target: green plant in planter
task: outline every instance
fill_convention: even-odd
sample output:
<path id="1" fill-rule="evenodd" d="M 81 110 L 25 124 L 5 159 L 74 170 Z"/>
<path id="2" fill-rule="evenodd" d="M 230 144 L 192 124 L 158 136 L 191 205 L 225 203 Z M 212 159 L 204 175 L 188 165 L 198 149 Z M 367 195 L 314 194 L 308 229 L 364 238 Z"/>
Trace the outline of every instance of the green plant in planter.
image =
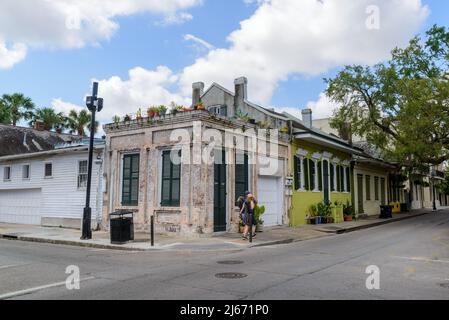
<path id="1" fill-rule="evenodd" d="M 136 114 L 136 120 L 140 121 L 140 120 L 144 119 L 142 117 L 142 112 L 141 108 L 139 108 Z"/>
<path id="2" fill-rule="evenodd" d="M 130 122 L 131 121 L 131 117 L 127 114 L 126 116 L 125 114 L 124 121 L 125 122 Z"/>
<path id="3" fill-rule="evenodd" d="M 345 220 L 350 221 L 354 218 L 356 217 L 355 210 L 354 206 L 349 203 L 349 201 L 346 201 L 348 202 L 344 205 L 343 206 L 343 211 L 345 218 Z"/>
<path id="4" fill-rule="evenodd" d="M 254 217 L 257 225 L 263 225 L 264 223 L 264 222 L 261 218 L 261 217 L 265 212 L 265 206 L 261 205 L 263 206 L 256 205 L 254 209 Z"/>
<path id="5" fill-rule="evenodd" d="M 160 105 L 159 107 L 159 111 L 158 109 L 160 116 L 164 117 L 166 114 L 168 110 L 168 108 L 164 105 Z"/>
<path id="6" fill-rule="evenodd" d="M 317 204 L 317 208 L 319 216 L 320 216 L 323 223 L 327 223 L 332 214 L 331 209 L 330 203 L 327 203 L 321 202 Z"/>
<path id="7" fill-rule="evenodd" d="M 317 224 L 318 216 L 318 210 L 317 205 L 314 204 L 310 206 L 308 210 L 309 220 L 311 224 Z"/>
<path id="8" fill-rule="evenodd" d="M 113 120 L 114 123 L 117 129 L 119 126 L 119 124 L 121 120 L 119 116 L 115 115 L 112 120 Z"/>

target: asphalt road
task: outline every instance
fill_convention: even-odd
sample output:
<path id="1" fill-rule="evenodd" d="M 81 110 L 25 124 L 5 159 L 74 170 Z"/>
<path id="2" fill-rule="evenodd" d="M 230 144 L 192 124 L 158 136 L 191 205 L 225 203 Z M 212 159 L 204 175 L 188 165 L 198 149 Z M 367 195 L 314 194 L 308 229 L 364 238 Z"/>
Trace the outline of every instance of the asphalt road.
<path id="1" fill-rule="evenodd" d="M 283 299 L 449 299 L 449 212 L 441 212 L 348 234 L 328 237 L 293 244 L 233 251 L 184 252 L 180 251 L 135 253 L 0 240 L 0 299 L 180 299 L 197 300 L 226 299 Z M 68 265 L 75 265 L 79 267 L 81 279 L 80 290 L 67 290 L 65 283 L 68 276 L 65 272 Z M 376 265 L 380 272 L 380 289 L 368 290 L 366 286 L 366 267 Z M 224 279 L 215 277 L 220 273 L 242 273 L 248 276 L 240 279 Z M 242 264 L 219 264 L 220 261 L 236 261 Z"/>

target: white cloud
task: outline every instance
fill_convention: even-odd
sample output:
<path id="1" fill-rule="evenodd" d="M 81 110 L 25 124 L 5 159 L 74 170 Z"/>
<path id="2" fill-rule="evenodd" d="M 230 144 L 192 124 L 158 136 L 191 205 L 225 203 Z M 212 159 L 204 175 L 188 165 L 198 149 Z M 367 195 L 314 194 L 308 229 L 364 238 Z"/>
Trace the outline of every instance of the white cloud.
<path id="1" fill-rule="evenodd" d="M 8 48 L 5 42 L 0 40 L 0 69 L 7 69 L 11 68 L 16 64 L 25 59 L 27 52 L 27 47 L 23 44 L 19 43 L 15 43 L 12 48 Z"/>
<path id="2" fill-rule="evenodd" d="M 169 68 L 161 66 L 153 70 L 147 70 L 139 67 L 129 70 L 129 78 L 124 80 L 119 77 L 115 76 L 108 79 L 99 80 L 99 95 L 104 99 L 105 103 L 103 111 L 98 116 L 100 121 L 107 122 L 111 122 L 114 115 L 124 116 L 127 113 L 135 113 L 140 107 L 144 113 L 149 105 L 158 105 L 163 104 L 168 105 L 173 101 L 179 104 L 190 105 L 190 99 L 182 96 L 168 89 L 170 86 L 176 86 L 178 78 Z"/>
<path id="3" fill-rule="evenodd" d="M 374 64 L 388 57 L 391 49 L 405 44 L 418 30 L 430 12 L 419 0 L 302 0 L 272 0 L 270 1 L 257 1 L 259 5 L 255 13 L 248 19 L 241 22 L 240 28 L 229 35 L 228 40 L 230 44 L 229 48 L 217 48 L 184 69 L 181 78 L 182 93 L 186 94 L 190 91 L 191 83 L 197 81 L 205 81 L 207 85 L 214 81 L 231 88 L 233 79 L 245 74 L 249 79 L 249 93 L 252 100 L 264 104 L 269 102 L 278 83 L 295 74 L 301 74 L 315 76 L 334 68 L 345 64 Z M 380 30 L 369 30 L 366 26 L 366 21 L 369 17 L 365 10 L 372 4 L 380 7 Z"/>
<path id="4" fill-rule="evenodd" d="M 313 119 L 322 119 L 331 117 L 336 109 L 338 109 L 339 106 L 328 98 L 325 93 L 321 93 L 318 100 L 314 101 L 308 102 L 306 108 L 312 109 Z"/>
<path id="5" fill-rule="evenodd" d="M 79 111 L 79 110 L 84 108 L 85 107 L 81 106 L 71 103 L 63 101 L 61 98 L 57 98 L 53 99 L 51 104 L 53 109 L 57 112 L 62 112 L 66 114 L 68 114 L 71 110 L 75 110 Z"/>
<path id="6" fill-rule="evenodd" d="M 0 5 L 0 39 L 13 44 L 13 49 L 19 45 L 23 60 L 26 47 L 75 48 L 80 48 L 90 44 L 97 44 L 102 41 L 110 39 L 119 26 L 114 19 L 120 16 L 126 16 L 145 12 L 165 16 L 165 23 L 181 23 L 192 19 L 191 15 L 184 11 L 194 6 L 201 4 L 203 0 L 66 0 L 33 0 L 31 4 L 30 0 L 1 0 Z M 9 63 L 1 62 L 0 67 L 9 67 L 21 60 L 17 58 L 9 58 Z M 5 50 L 5 45 L 0 41 L 0 53 Z M 9 52 L 8 57 L 13 54 Z"/>
<path id="7" fill-rule="evenodd" d="M 129 71 L 129 79 L 122 79 L 116 76 L 100 81 L 100 94 L 105 100 L 105 110 L 99 115 L 101 121 L 110 122 L 113 115 L 122 115 L 134 112 L 140 107 L 146 107 L 150 104 L 167 104 L 173 101 L 184 104 L 189 104 L 192 82 L 203 81 L 208 85 L 216 81 L 232 90 L 234 78 L 244 75 L 249 79 L 249 100 L 265 105 L 269 104 L 273 93 L 279 82 L 296 75 L 317 76 L 335 67 L 347 64 L 374 64 L 388 57 L 391 49 L 396 46 L 402 46 L 416 33 L 428 15 L 428 8 L 422 5 L 420 0 L 312 0 L 267 0 L 257 2 L 258 8 L 252 16 L 241 23 L 240 28 L 229 35 L 229 48 L 214 48 L 178 74 L 174 74 L 169 68 L 161 66 L 154 70 L 135 68 Z M 277 108 L 301 117 L 300 107 L 308 107 L 313 110 L 315 119 L 330 116 L 335 106 L 322 93 L 317 100 L 296 108 Z M 366 26 L 367 13 L 366 8 L 370 5 L 378 5 L 380 9 L 380 30 L 369 30 Z M 203 40 L 191 35 L 186 36 L 191 41 Z M 198 1 L 191 0 L 186 2 L 192 5 Z"/>

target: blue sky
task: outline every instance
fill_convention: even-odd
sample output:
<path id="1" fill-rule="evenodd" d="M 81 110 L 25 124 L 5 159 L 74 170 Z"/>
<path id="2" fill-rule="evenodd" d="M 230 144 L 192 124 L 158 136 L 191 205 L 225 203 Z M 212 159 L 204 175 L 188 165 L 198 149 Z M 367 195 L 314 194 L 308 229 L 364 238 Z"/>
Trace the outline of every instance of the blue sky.
<path id="1" fill-rule="evenodd" d="M 40 107 L 51 106 L 56 98 L 65 105 L 59 107 L 65 110 L 73 105 L 83 106 L 84 95 L 88 92 L 93 78 L 105 81 L 106 90 L 112 90 L 108 79 L 117 75 L 123 83 L 129 79 L 129 70 L 138 67 L 144 70 L 154 70 L 159 66 L 165 66 L 176 79 L 159 82 L 152 85 L 163 87 L 171 95 L 160 99 L 157 95 L 160 90 L 149 96 L 141 95 L 156 101 L 142 101 L 124 98 L 121 106 L 114 105 L 114 113 L 134 112 L 140 105 L 133 105 L 139 103 L 146 105 L 165 102 L 164 99 L 182 97 L 180 103 L 185 102 L 188 97 L 186 89 L 180 89 L 188 80 L 203 81 L 191 76 L 185 76 L 184 67 L 197 65 L 196 59 L 207 57 L 209 50 L 197 42 L 184 39 L 187 34 L 207 42 L 215 48 L 227 50 L 233 45 L 227 38 L 234 31 L 241 29 L 240 23 L 245 19 L 256 20 L 255 12 L 268 4 L 249 3 L 243 0 L 204 0 L 199 2 L 192 0 L 192 5 L 175 10 L 156 12 L 153 8 L 107 17 L 119 27 L 107 37 L 96 35 L 93 46 L 85 38 L 85 43 L 75 46 L 46 41 L 46 33 L 37 41 L 26 36 L 20 37 L 16 35 L 9 37 L 7 28 L 0 23 L 0 46 L 3 38 L 5 46 L 10 49 L 19 40 L 27 45 L 26 57 L 9 67 L 0 69 L 0 93 L 22 92 L 31 97 Z M 283 108 L 300 108 L 317 101 L 325 87 L 322 79 L 336 74 L 344 63 L 323 61 L 328 66 L 309 71 L 306 67 L 294 66 L 294 60 L 259 86 L 258 81 L 265 75 L 257 73 L 250 79 L 250 99 L 253 92 L 256 102 Z M 407 35 L 422 32 L 434 24 L 448 26 L 449 2 L 441 0 L 423 0 L 421 7 L 427 5 L 431 11 L 428 17 L 408 26 L 404 26 L 404 33 L 397 36 L 398 44 L 404 41 Z M 204 75 L 206 83 L 225 79 L 223 84 L 229 87 L 234 77 L 238 76 L 235 70 L 226 75 L 226 67 L 210 75 L 206 72 L 215 66 L 213 58 L 208 58 L 210 64 L 192 70 L 199 76 Z M 167 16 L 179 14 L 179 12 L 186 13 L 192 17 L 181 23 L 164 23 Z M 104 94 L 111 100 L 121 94 L 126 96 L 124 90 L 147 90 L 143 88 L 122 89 L 114 93 L 105 90 Z M 254 46 L 260 48 L 264 35 L 271 30 L 268 26 L 266 31 L 254 36 L 258 42 Z M 292 40 L 292 52 L 302 53 L 300 45 Z M 281 43 L 278 49 L 288 54 L 289 44 L 286 39 L 287 44 Z M 303 50 L 315 50 L 319 56 L 320 47 L 311 46 Z M 354 62 L 359 62 L 360 56 L 354 56 Z M 393 43 L 397 39 L 389 39 L 388 44 Z M 373 57 L 367 57 L 367 61 L 373 61 Z M 106 108 L 112 102 L 106 100 Z M 311 59 L 306 56 L 298 59 Z M 251 60 L 249 51 L 247 59 Z M 217 65 L 223 61 L 218 59 Z M 262 53 L 260 58 L 265 61 Z M 130 87 L 136 84 L 128 83 Z M 267 34 L 267 41 L 271 40 Z M 332 38 L 326 42 L 332 42 Z M 274 49 L 269 47 L 267 51 Z M 107 121 L 106 115 L 103 121 Z"/>

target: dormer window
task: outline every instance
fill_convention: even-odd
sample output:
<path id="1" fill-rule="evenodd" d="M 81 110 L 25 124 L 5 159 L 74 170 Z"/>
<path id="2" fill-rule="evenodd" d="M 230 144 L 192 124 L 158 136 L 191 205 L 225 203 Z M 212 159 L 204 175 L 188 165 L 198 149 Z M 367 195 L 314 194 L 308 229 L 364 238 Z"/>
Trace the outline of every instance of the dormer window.
<path id="1" fill-rule="evenodd" d="M 218 105 L 216 106 L 212 106 L 208 108 L 208 111 L 215 114 L 227 117 L 227 106 L 225 105 Z"/>

